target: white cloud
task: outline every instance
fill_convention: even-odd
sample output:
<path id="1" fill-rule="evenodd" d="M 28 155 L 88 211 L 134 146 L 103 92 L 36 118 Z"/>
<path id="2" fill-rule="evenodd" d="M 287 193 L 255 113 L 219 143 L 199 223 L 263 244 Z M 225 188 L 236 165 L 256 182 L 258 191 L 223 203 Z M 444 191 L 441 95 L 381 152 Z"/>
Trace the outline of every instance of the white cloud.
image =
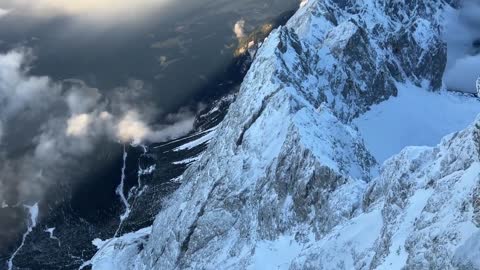
<path id="1" fill-rule="evenodd" d="M 100 100 L 102 96 L 98 89 L 89 87 L 85 85 L 75 85 L 69 92 L 66 97 L 66 101 L 70 109 L 74 113 L 82 113 L 90 111 L 97 107 Z"/>
<path id="2" fill-rule="evenodd" d="M 128 111 L 123 118 L 121 118 L 115 126 L 115 133 L 118 140 L 123 143 L 130 143 L 137 145 L 143 142 L 161 142 L 173 139 L 185 135 L 193 129 L 195 115 L 189 111 L 182 111 L 176 114 L 169 115 L 165 118 L 171 121 L 171 124 L 161 125 L 154 128 L 150 127 L 142 120 L 140 115 L 135 111 Z"/>
<path id="3" fill-rule="evenodd" d="M 160 142 L 169 140 L 185 135 L 193 129 L 194 121 L 195 120 L 194 116 L 188 117 L 187 117 L 172 124 L 168 125 L 162 127 L 156 131 L 150 133 L 147 137 L 148 140 L 154 142 Z"/>
<path id="4" fill-rule="evenodd" d="M 123 20 L 141 20 L 146 18 L 148 14 L 153 14 L 152 12 L 156 11 L 172 0 L 140 0 L 132 1 L 104 0 L 15 0 L 11 0 L 10 3 L 11 8 L 24 12 L 27 11 L 37 16 L 52 16 L 58 14 L 74 16 L 81 20 L 85 21 L 92 20 L 96 22 L 106 22 L 111 21 L 117 23 Z"/>
<path id="5" fill-rule="evenodd" d="M 238 39 L 242 38 L 246 36 L 245 33 L 245 20 L 242 19 L 242 20 L 237 21 L 234 26 L 233 30 L 235 34 Z"/>
<path id="6" fill-rule="evenodd" d="M 10 12 L 10 10 L 2 9 L 0 7 L 0 18 L 6 15 Z"/>
<path id="7" fill-rule="evenodd" d="M 81 115 L 77 115 L 73 116 L 67 120 L 67 126 L 66 133 L 68 136 L 81 137 L 87 135 L 89 127 L 92 122 L 91 116 L 87 114 L 79 114 Z"/>
<path id="8" fill-rule="evenodd" d="M 37 111 L 48 108 L 50 103 L 57 98 L 61 90 L 59 85 L 54 84 L 46 77 L 42 77 L 28 76 L 22 68 L 22 65 L 28 61 L 30 52 L 26 51 L 16 50 L 0 56 L 0 104 L 2 104 L 0 111 L 1 112 L 0 119 L 5 119 L 17 114 L 21 113 Z"/>
<path id="9" fill-rule="evenodd" d="M 112 119 L 114 117 L 108 112 L 105 111 L 101 112 L 99 116 L 100 116 L 100 119 L 104 121 L 108 121 Z"/>
<path id="10" fill-rule="evenodd" d="M 139 114 L 134 111 L 129 111 L 119 122 L 116 126 L 116 135 L 121 142 L 126 143 L 140 144 L 151 132 L 150 128 L 141 120 Z"/>
<path id="11" fill-rule="evenodd" d="M 480 56 L 473 46 L 474 40 L 480 40 L 480 15 L 480 0 L 467 0 L 462 2 L 462 6 L 458 12 L 452 13 L 448 20 L 445 34 L 445 38 L 447 42 L 448 54 L 448 59 L 447 66 L 444 78 L 445 83 L 448 89 L 467 92 L 476 92 L 475 86 L 475 82 L 480 73 Z"/>
<path id="12" fill-rule="evenodd" d="M 466 56 L 455 61 L 452 67 L 448 69 L 445 75 L 445 82 L 448 88 L 452 90 L 463 91 L 465 92 L 476 93 L 476 82 L 477 78 L 480 78 L 480 55 L 475 56 Z"/>

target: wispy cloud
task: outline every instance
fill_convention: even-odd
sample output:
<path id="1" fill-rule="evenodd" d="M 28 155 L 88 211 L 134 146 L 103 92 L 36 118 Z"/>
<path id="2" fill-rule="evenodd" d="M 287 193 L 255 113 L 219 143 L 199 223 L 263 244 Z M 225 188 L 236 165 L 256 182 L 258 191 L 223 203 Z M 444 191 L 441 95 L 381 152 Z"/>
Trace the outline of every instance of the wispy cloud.
<path id="1" fill-rule="evenodd" d="M 0 7 L 0 18 L 3 16 L 7 15 L 10 11 L 11 10 L 1 9 Z"/>
<path id="2" fill-rule="evenodd" d="M 444 79 L 446 84 L 449 89 L 467 92 L 475 92 L 475 81 L 480 75 L 480 48 L 474 48 L 474 41 L 480 41 L 480 9 L 480 0 L 466 0 L 462 2 L 462 8 L 449 19 L 447 25 L 446 37 L 448 45 L 448 64 Z"/>
<path id="3" fill-rule="evenodd" d="M 125 87 L 105 92 L 89 87 L 80 81 L 71 80 L 63 82 L 56 82 L 47 77 L 32 76 L 28 74 L 28 59 L 32 58 L 29 50 L 16 50 L 0 56 L 0 120 L 0 188 L 0 202 L 5 200 L 10 203 L 41 198 L 49 187 L 64 181 L 74 173 L 81 177 L 82 168 L 78 167 L 82 160 L 95 152 L 98 146 L 105 142 L 131 144 L 137 144 L 167 140 L 188 133 L 193 126 L 195 112 L 186 109 L 180 110 L 177 114 L 163 115 L 156 106 L 143 100 L 145 90 L 141 81 L 132 81 Z M 151 124 L 160 117 L 165 120 L 159 124 Z"/>
<path id="4" fill-rule="evenodd" d="M 124 20 L 142 19 L 153 11 L 157 10 L 167 4 L 171 0 L 143 0 L 129 1 L 107 0 L 37 0 L 33 1 L 29 0 L 10 0 L 7 7 L 16 10 L 27 11 L 38 16 L 65 15 L 77 17 L 82 20 L 92 20 L 98 22 L 105 22 L 114 21 L 118 23 Z"/>

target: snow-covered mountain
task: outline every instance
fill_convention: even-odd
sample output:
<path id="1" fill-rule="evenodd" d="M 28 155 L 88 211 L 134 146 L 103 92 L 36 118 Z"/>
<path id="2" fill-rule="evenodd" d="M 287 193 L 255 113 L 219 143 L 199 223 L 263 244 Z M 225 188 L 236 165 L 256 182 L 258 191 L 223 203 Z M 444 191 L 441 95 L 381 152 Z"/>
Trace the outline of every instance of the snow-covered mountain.
<path id="1" fill-rule="evenodd" d="M 99 243 L 100 250 L 91 261 L 94 269 L 420 269 L 479 269 L 480 177 L 480 118 L 467 127 L 480 111 L 480 104 L 475 97 L 445 92 L 442 79 L 447 59 L 447 45 L 442 37 L 445 14 L 457 7 L 446 1 L 391 1 L 369 0 L 351 1 L 307 0 L 285 26 L 273 31 L 260 48 L 236 98 L 224 120 L 217 127 L 206 151 L 182 175 L 182 185 L 165 202 L 152 227 Z M 408 147 L 382 163 L 390 152 L 411 143 L 431 144 L 427 146 Z M 391 129 L 392 122 L 407 132 L 406 138 L 380 130 Z M 405 102 L 405 100 L 430 102 L 438 108 L 425 111 L 425 102 Z M 423 141 L 414 139 L 423 134 L 434 134 Z M 390 141 L 395 148 L 381 147 Z M 446 135 L 458 128 L 466 128 L 459 132 Z M 445 136 L 438 145 L 433 141 Z"/>

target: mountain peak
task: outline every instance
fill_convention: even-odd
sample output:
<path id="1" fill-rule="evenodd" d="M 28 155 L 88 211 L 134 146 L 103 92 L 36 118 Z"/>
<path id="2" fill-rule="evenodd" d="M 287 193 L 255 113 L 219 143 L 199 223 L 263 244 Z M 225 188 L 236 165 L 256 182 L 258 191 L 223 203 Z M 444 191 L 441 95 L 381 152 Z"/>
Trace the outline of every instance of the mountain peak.
<path id="1" fill-rule="evenodd" d="M 440 90 L 446 61 L 446 44 L 441 38 L 440 15 L 447 4 L 443 2 L 397 1 L 386 3 L 379 1 L 319 1 L 309 0 L 284 27 L 274 30 L 260 48 L 235 100 L 203 156 L 184 173 L 182 186 L 170 197 L 157 217 L 147 244 L 138 254 L 120 257 L 126 269 L 295 269 L 434 268 L 457 265 L 452 258 L 474 258 L 468 251 L 457 256 L 458 249 L 477 229 L 472 217 L 477 200 L 472 197 L 478 185 L 480 167 L 478 159 L 477 129 L 474 125 L 462 132 L 447 136 L 438 147 L 410 147 L 390 159 L 380 167 L 369 152 L 352 120 L 374 105 L 398 94 L 397 84 L 408 82 L 424 87 L 423 91 Z"/>

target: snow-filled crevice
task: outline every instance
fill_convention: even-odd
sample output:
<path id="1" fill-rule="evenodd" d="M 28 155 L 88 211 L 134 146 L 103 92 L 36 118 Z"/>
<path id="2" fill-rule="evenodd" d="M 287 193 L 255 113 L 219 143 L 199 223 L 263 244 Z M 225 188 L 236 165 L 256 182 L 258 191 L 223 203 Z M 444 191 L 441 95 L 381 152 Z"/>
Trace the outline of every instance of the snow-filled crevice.
<path id="1" fill-rule="evenodd" d="M 58 246 L 61 247 L 61 243 L 59 238 L 55 236 L 54 237 L 54 232 L 56 228 L 54 227 L 50 228 L 48 228 L 44 230 L 44 232 L 49 234 L 49 238 L 53 240 L 57 241 Z"/>
<path id="2" fill-rule="evenodd" d="M 129 192 L 129 199 L 131 195 L 135 196 L 135 200 L 142 195 L 145 190 L 148 187 L 142 183 L 142 176 L 151 174 L 156 170 L 156 166 L 155 164 L 150 166 L 146 168 L 142 168 L 140 160 L 141 158 L 146 156 L 148 151 L 148 150 L 147 146 L 143 145 L 142 146 L 143 152 L 138 161 L 137 178 L 137 187 L 131 190 L 133 192 Z"/>
<path id="3" fill-rule="evenodd" d="M 127 198 L 125 197 L 124 188 L 125 175 L 126 165 L 127 158 L 128 156 L 125 145 L 123 145 L 123 165 L 121 171 L 121 175 L 120 184 L 117 186 L 116 193 L 120 198 L 121 201 L 125 208 L 125 209 L 124 213 L 120 215 L 120 223 L 114 235 L 114 237 L 116 237 L 123 224 L 123 222 L 129 215 L 131 210 Z"/>
<path id="4" fill-rule="evenodd" d="M 144 238 L 150 234 L 146 232 L 150 230 L 150 226 L 137 232 L 129 233 L 119 236 L 121 230 L 125 220 L 129 217 L 132 207 L 136 204 L 137 200 L 144 192 L 147 187 L 142 181 L 142 176 L 152 174 L 155 170 L 157 166 L 153 165 L 143 169 L 140 162 L 141 157 L 144 157 L 148 152 L 148 147 L 144 145 L 131 145 L 134 147 L 141 147 L 143 151 L 138 160 L 137 179 L 137 186 L 131 188 L 128 192 L 128 197 L 125 197 L 124 186 L 126 175 L 128 153 L 125 145 L 123 145 L 122 163 L 120 184 L 117 187 L 116 192 L 125 208 L 124 212 L 120 215 L 120 222 L 112 238 L 104 240 L 99 239 L 95 239 L 91 242 L 99 249 L 92 259 L 83 263 L 79 269 L 83 269 L 96 264 L 97 267 L 102 264 L 96 261 L 101 261 L 105 258 L 101 257 L 106 253 L 111 252 L 112 247 L 114 250 L 117 244 L 125 240 L 131 241 L 137 239 L 135 236 L 139 235 L 139 238 Z M 51 238 L 54 239 L 53 234 L 53 230 L 49 229 L 44 232 L 50 232 Z M 134 200 L 131 204 L 128 202 Z M 116 269 L 114 268 L 106 268 L 109 269 Z M 100 267 L 100 269 L 106 269 L 101 267 Z"/>
<path id="5" fill-rule="evenodd" d="M 39 212 L 39 210 L 38 203 L 36 203 L 32 206 L 25 205 L 25 208 L 27 208 L 29 213 L 28 227 L 26 232 L 24 233 L 22 237 L 22 241 L 20 245 L 15 251 L 9 259 L 7 263 L 8 269 L 8 270 L 12 270 L 14 265 L 13 266 L 13 261 L 16 256 L 18 253 L 23 247 L 28 236 L 33 230 L 36 226 L 37 224 L 37 220 Z"/>
<path id="6" fill-rule="evenodd" d="M 478 160 L 480 160 L 480 123 L 476 123 L 476 130 L 474 132 L 474 142 L 477 148 L 477 152 L 479 153 Z"/>
<path id="7" fill-rule="evenodd" d="M 262 101 L 262 103 L 258 111 L 256 111 L 243 127 L 240 135 L 236 142 L 236 146 L 241 146 L 243 142 L 244 136 L 245 134 L 248 130 L 256 121 L 261 115 L 266 108 L 266 107 L 270 100 L 271 99 L 282 89 L 280 88 L 267 95 Z"/>
<path id="8" fill-rule="evenodd" d="M 298 41 L 298 36 L 292 31 L 287 28 L 282 28 L 283 31 L 280 32 L 281 36 L 279 39 L 279 43 L 278 43 L 277 47 L 283 54 L 287 53 L 289 46 L 291 46 L 294 50 L 297 55 L 301 55 L 303 53 L 303 49 L 301 44 L 299 40 Z"/>
<path id="9" fill-rule="evenodd" d="M 188 251 L 191 238 L 197 227 L 198 222 L 200 218 L 204 215 L 205 211 L 205 209 L 212 196 L 212 195 L 220 183 L 216 182 L 212 187 L 207 196 L 207 198 L 203 203 L 199 211 L 195 220 L 191 226 L 189 228 L 187 235 L 183 241 L 180 247 L 180 253 L 178 257 L 177 258 L 177 264 L 180 263 L 186 252 Z"/>
<path id="10" fill-rule="evenodd" d="M 156 166 L 152 165 L 146 168 L 142 168 L 140 161 L 140 158 L 145 156 L 148 151 L 148 147 L 144 145 L 140 145 L 143 151 L 139 158 L 138 162 L 137 175 L 137 185 L 132 188 L 127 192 L 128 196 L 125 196 L 124 186 L 126 178 L 126 170 L 128 153 L 127 152 L 125 144 L 123 147 L 123 163 L 121 171 L 121 176 L 120 183 L 117 188 L 116 192 L 119 196 L 125 208 L 124 212 L 120 217 L 120 223 L 113 237 L 117 237 L 122 227 L 124 222 L 129 216 L 132 210 L 132 206 L 136 204 L 137 200 L 144 192 L 147 187 L 142 181 L 142 176 L 152 174 L 156 168 Z"/>

